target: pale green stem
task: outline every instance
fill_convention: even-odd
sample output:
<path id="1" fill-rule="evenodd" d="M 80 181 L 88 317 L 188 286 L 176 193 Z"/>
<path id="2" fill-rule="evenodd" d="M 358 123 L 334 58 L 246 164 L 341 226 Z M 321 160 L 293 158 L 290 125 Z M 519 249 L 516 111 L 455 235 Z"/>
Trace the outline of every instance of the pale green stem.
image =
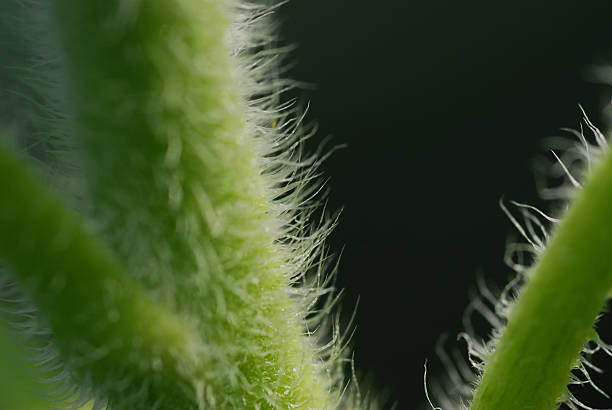
<path id="1" fill-rule="evenodd" d="M 248 132 L 245 122 L 248 95 L 236 57 L 231 55 L 232 13 L 238 2 L 225 0 L 156 0 L 145 2 L 122 0 L 97 1 L 59 0 L 55 10 L 65 53 L 70 93 L 77 120 L 76 128 L 82 149 L 92 221 L 132 276 L 138 279 L 158 302 L 197 327 L 211 365 L 204 375 L 205 407 L 226 408 L 288 407 L 297 405 L 321 409 L 334 404 L 323 366 L 305 332 L 303 317 L 290 293 L 286 251 L 279 243 L 283 221 L 273 218 L 276 213 L 269 196 L 275 182 L 262 175 L 260 142 Z"/>
<path id="2" fill-rule="evenodd" d="M 511 410 L 522 409 L 549 410 L 555 408 L 563 397 L 570 378 L 570 370 L 578 364 L 579 352 L 594 334 L 593 325 L 605 302 L 612 286 L 612 155 L 608 151 L 587 179 L 562 220 L 556 228 L 546 249 L 530 272 L 528 280 L 510 315 L 508 324 L 492 355 L 487 360 L 482 378 L 470 409 L 475 410 Z"/>

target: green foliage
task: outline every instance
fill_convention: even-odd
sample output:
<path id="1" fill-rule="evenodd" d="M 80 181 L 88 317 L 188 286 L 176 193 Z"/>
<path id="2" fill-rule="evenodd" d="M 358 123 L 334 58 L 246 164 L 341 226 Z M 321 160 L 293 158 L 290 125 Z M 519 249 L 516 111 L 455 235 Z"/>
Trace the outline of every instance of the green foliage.
<path id="1" fill-rule="evenodd" d="M 0 370 L 0 384 L 2 387 L 2 395 L 0 395 L 0 408 L 5 409 L 26 410 L 42 410 L 50 408 L 48 404 L 40 400 L 41 395 L 49 392 L 51 385 L 42 381 L 43 376 L 34 365 L 29 365 L 18 359 L 28 354 L 27 350 L 23 346 L 25 341 L 14 333 L 10 333 L 9 329 L 3 326 L 0 330 Z M 6 318 L 2 316 L 0 319 L 0 323 L 6 323 Z M 37 380 L 31 376 L 35 373 L 41 380 Z"/>

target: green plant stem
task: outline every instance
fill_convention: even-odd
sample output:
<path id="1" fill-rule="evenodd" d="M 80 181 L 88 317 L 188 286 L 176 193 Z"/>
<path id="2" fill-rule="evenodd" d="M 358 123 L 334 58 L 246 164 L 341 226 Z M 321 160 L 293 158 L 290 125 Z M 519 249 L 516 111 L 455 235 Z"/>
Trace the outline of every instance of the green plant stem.
<path id="1" fill-rule="evenodd" d="M 612 182 L 612 155 L 608 151 L 597 164 L 554 232 L 546 249 L 528 275 L 528 280 L 519 299 L 515 302 L 506 328 L 493 353 L 487 360 L 482 378 L 470 409 L 475 410 L 511 410 L 522 409 L 549 410 L 555 408 L 563 398 L 570 378 L 570 371 L 577 363 L 580 351 L 594 334 L 593 325 L 607 298 L 612 287 Z"/>
<path id="2" fill-rule="evenodd" d="M 197 409 L 197 383 L 204 368 L 201 342 L 194 330 L 167 312 L 154 305 L 136 283 L 125 275 L 123 268 L 115 259 L 83 226 L 79 219 L 51 192 L 39 183 L 36 179 L 12 154 L 0 145 L 0 183 L 4 198 L 0 203 L 0 256 L 15 275 L 16 279 L 42 313 L 42 318 L 53 329 L 55 345 L 75 377 L 90 383 L 117 408 L 151 409 L 159 403 L 168 408 Z M 147 395 L 139 393 L 146 388 Z"/>
<path id="3" fill-rule="evenodd" d="M 99 234 L 126 267 L 126 272 L 144 287 L 155 301 L 194 326 L 204 344 L 209 367 L 202 375 L 205 392 L 199 404 L 208 408 L 287 408 L 296 405 L 322 409 L 335 404 L 329 376 L 311 341 L 305 335 L 304 315 L 290 285 L 291 266 L 288 261 L 294 258 L 280 242 L 288 221 L 281 218 L 272 199 L 274 187 L 281 183 L 262 174 L 266 142 L 258 140 L 246 122 L 250 95 L 249 80 L 232 48 L 236 31 L 237 0 L 156 0 L 144 3 L 127 0 L 92 1 L 58 0 L 55 9 L 68 76 L 69 99 L 74 106 L 75 127 L 84 166 L 90 215 Z"/>

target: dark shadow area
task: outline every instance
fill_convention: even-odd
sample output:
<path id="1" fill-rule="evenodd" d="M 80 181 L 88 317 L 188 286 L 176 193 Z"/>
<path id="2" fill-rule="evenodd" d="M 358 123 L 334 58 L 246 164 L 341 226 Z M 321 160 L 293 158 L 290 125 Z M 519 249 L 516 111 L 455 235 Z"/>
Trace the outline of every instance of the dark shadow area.
<path id="1" fill-rule="evenodd" d="M 480 270 L 491 283 L 503 284 L 513 273 L 502 263 L 506 241 L 513 228 L 497 204 L 501 197 L 546 207 L 537 195 L 532 162 L 539 156 L 551 156 L 542 144 L 545 137 L 567 135 L 560 127 L 578 128 L 581 117 L 578 104 L 582 104 L 592 120 L 603 128 L 602 108 L 610 102 L 610 87 L 589 82 L 586 69 L 599 63 L 612 63 L 612 27 L 608 21 L 612 11 L 611 1 L 517 1 L 503 5 L 482 0 L 466 2 L 448 0 L 427 2 L 322 0 L 292 1 L 280 9 L 283 42 L 299 46 L 290 56 L 290 77 L 312 84 L 312 89 L 296 91 L 295 96 L 311 101 L 309 119 L 319 123 L 318 139 L 333 135 L 334 144 L 348 144 L 348 148 L 338 151 L 322 167 L 331 181 L 330 209 L 345 208 L 329 244 L 337 252 L 345 245 L 337 286 L 347 289 L 344 301 L 345 317 L 349 317 L 357 297 L 361 296 L 353 342 L 358 370 L 372 377 L 377 388 L 389 390 L 401 409 L 419 408 L 423 402 L 423 363 L 430 359 L 429 378 L 434 378 L 443 370 L 435 359 L 435 340 L 446 331 L 449 345 L 462 328 L 461 319 Z M 319 142 L 313 139 L 308 145 L 313 151 Z M 591 405 L 606 406 L 596 399 Z"/>

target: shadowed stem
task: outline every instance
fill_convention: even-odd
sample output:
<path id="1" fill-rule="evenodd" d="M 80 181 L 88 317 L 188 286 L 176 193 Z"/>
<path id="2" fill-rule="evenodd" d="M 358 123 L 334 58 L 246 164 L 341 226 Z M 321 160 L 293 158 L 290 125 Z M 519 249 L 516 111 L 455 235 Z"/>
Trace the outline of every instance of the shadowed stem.
<path id="1" fill-rule="evenodd" d="M 158 403 L 181 403 L 177 408 L 195 408 L 198 374 L 204 371 L 201 342 L 192 328 L 150 301 L 138 284 L 126 276 L 120 263 L 85 228 L 81 222 L 55 195 L 37 181 L 35 177 L 6 148 L 0 147 L 0 185 L 7 200 L 0 201 L 0 256 L 14 274 L 17 281 L 31 298 L 53 330 L 55 343 L 60 353 L 77 377 L 84 377 L 119 408 L 126 408 L 128 403 L 137 408 L 152 408 Z M 119 383 L 130 379 L 130 384 L 119 390 Z M 136 395 L 143 387 L 149 391 L 148 395 Z"/>

